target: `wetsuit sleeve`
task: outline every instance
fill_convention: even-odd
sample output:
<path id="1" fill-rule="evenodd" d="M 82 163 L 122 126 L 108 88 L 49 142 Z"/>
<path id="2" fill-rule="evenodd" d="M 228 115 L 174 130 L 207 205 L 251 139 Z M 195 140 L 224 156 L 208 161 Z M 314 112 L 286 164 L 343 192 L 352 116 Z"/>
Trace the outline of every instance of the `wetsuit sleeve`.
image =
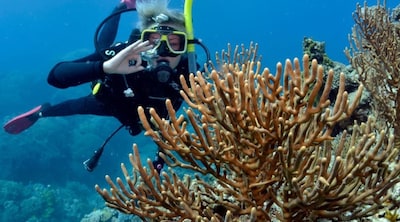
<path id="1" fill-rule="evenodd" d="M 98 53 L 94 53 L 88 56 L 69 62 L 61 62 L 55 65 L 53 69 L 50 72 L 47 79 L 49 84 L 58 88 L 66 88 L 74 86 L 93 81 L 94 80 L 103 78 L 105 74 L 103 70 L 103 59 Z M 106 48 L 113 44 L 117 33 L 120 17 L 119 13 L 105 23 L 103 28 L 100 33 L 98 41 L 100 48 Z M 113 11 L 113 13 L 126 9 L 126 5 L 124 3 L 120 3 Z"/>
<path id="2" fill-rule="evenodd" d="M 103 61 L 91 61 L 81 62 L 73 61 L 71 62 L 61 62 L 55 65 L 53 69 L 50 72 L 47 79 L 49 84 L 55 87 L 60 88 L 67 88 L 72 86 L 76 86 L 85 83 L 90 82 L 94 80 L 103 78 L 105 74 L 103 70 Z"/>
<path id="3" fill-rule="evenodd" d="M 120 18 L 120 14 L 116 14 L 116 15 L 110 18 L 104 25 L 101 30 L 97 40 L 100 49 L 109 47 L 113 44 L 116 37 L 119 25 Z M 124 3 L 120 3 L 117 7 L 116 6 L 112 12 L 112 14 L 113 14 L 123 10 L 127 8 L 125 4 Z"/>

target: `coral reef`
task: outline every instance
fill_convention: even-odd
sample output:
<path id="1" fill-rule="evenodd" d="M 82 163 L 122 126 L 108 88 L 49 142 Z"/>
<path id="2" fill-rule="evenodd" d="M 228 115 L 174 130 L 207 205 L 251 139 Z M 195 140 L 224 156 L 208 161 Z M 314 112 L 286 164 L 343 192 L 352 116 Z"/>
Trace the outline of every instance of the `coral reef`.
<path id="1" fill-rule="evenodd" d="M 308 55 L 309 56 L 311 60 L 316 59 L 318 63 L 318 64 L 322 65 L 325 69 L 330 69 L 334 67 L 334 62 L 330 59 L 326 53 L 325 48 L 325 42 L 322 42 L 316 41 L 308 37 L 304 37 L 303 42 L 303 53 Z"/>
<path id="2" fill-rule="evenodd" d="M 110 189 L 102 189 L 96 184 L 96 191 L 104 198 L 107 206 L 128 214 L 134 214 L 145 220 L 149 219 L 175 221 L 266 221 L 275 219 L 283 221 L 314 220 L 324 218 L 343 221 L 374 215 L 384 204 L 393 205 L 390 189 L 399 182 L 400 165 L 397 159 L 398 149 L 394 148 L 393 137 L 390 133 L 378 129 L 373 118 L 362 124 L 354 124 L 351 136 L 345 131 L 334 138 L 331 134 L 335 124 L 350 116 L 357 106 L 362 94 L 361 84 L 350 102 L 345 87 L 345 79 L 342 73 L 339 79 L 339 86 L 334 103 L 328 99 L 333 81 L 334 71 L 327 71 L 326 83 L 323 83 L 324 69 L 306 55 L 300 60 L 286 61 L 284 66 L 278 62 L 275 74 L 270 73 L 269 68 L 262 69 L 257 57 L 257 46 L 250 45 L 249 50 L 242 46 L 222 52 L 211 70 L 191 76 L 188 83 L 182 76 L 183 90 L 181 94 L 189 106 L 185 111 L 185 115 L 177 115 L 170 102 L 165 102 L 169 112 L 170 120 L 160 118 L 154 109 L 149 110 L 153 121 L 148 121 L 142 108 L 137 109 L 146 132 L 162 150 L 164 159 L 171 168 L 159 176 L 148 159 L 147 167 L 141 162 L 137 146 L 133 146 L 133 154 L 129 154 L 132 171 L 122 164 L 123 179 L 118 177 L 115 183 L 110 177 L 106 176 Z M 182 178 L 175 171 L 182 168 L 199 173 L 194 176 L 187 174 Z"/>
<path id="3" fill-rule="evenodd" d="M 358 4 L 353 15 L 355 25 L 353 26 L 351 35 L 349 36 L 350 46 L 345 52 L 352 66 L 358 73 L 359 79 L 371 96 L 372 111 L 374 116 L 378 119 L 379 127 L 394 134 L 394 142 L 396 149 L 400 149 L 400 94 L 399 90 L 400 76 L 400 25 L 399 21 L 400 9 L 400 4 L 392 10 L 386 7 L 386 1 L 381 2 L 377 0 L 377 5 L 371 7 L 366 4 L 362 5 Z M 400 206 L 400 196 L 399 192 L 394 191 L 393 200 L 394 203 L 393 210 L 398 210 Z M 398 213 L 394 213 L 392 219 L 396 219 Z M 389 215 L 389 210 L 385 215 Z"/>
<path id="4" fill-rule="evenodd" d="M 331 69 L 336 73 L 343 73 L 345 76 L 345 90 L 348 94 L 349 98 L 353 98 L 357 95 L 357 91 L 360 84 L 357 71 L 350 65 L 346 65 L 342 63 L 329 59 L 329 58 L 325 51 L 325 42 L 320 42 L 306 37 L 303 41 L 303 53 L 309 55 L 310 59 L 315 58 L 324 58 L 318 64 L 322 65 L 324 69 L 328 70 Z M 344 130 L 351 132 L 353 124 L 356 120 L 358 123 L 367 122 L 368 116 L 372 114 L 371 109 L 372 109 L 370 104 L 372 99 L 369 91 L 363 89 L 362 95 L 356 110 L 352 113 L 350 117 L 338 122 L 332 132 L 332 136 L 336 135 Z M 331 90 L 328 98 L 331 102 L 335 102 L 336 98 L 340 85 L 340 75 L 334 75 L 331 87 Z M 324 75 L 324 83 L 326 80 L 327 75 Z"/>
<path id="5" fill-rule="evenodd" d="M 391 17 L 390 10 L 386 8 L 385 0 L 381 6 L 379 0 L 377 6 L 369 7 L 365 3 L 363 7 L 358 4 L 353 16 L 355 23 L 352 32 L 350 41 L 351 47 L 345 51 L 352 65 L 357 71 L 359 75 L 359 79 L 371 94 L 374 114 L 386 127 L 394 130 L 396 143 L 400 143 L 400 94 L 399 90 L 400 76 L 400 26 L 398 20 L 399 9 L 394 9 Z"/>
<path id="6" fill-rule="evenodd" d="M 101 208 L 103 209 L 98 209 L 91 212 L 92 213 L 87 214 L 82 218 L 80 222 L 116 222 L 114 221 L 123 222 L 128 222 L 137 221 L 139 220 L 134 220 L 134 215 L 126 215 L 115 210 L 110 208 Z"/>
<path id="7" fill-rule="evenodd" d="M 85 185 L 75 182 L 69 182 L 64 187 L 60 187 L 36 183 L 26 184 L 10 181 L 0 180 L 0 202 L 2 203 L 0 206 L 0 221 L 31 221 L 29 222 L 39 221 L 43 222 L 58 221 L 62 222 L 67 221 L 78 221 L 85 213 L 90 211 L 97 206 L 96 203 L 98 197 L 91 195 L 90 189 Z"/>

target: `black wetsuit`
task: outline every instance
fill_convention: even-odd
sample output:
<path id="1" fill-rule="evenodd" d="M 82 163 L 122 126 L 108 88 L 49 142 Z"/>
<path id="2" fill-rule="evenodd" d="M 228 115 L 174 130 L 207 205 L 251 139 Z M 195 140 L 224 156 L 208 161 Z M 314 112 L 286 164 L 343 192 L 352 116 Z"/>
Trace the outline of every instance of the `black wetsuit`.
<path id="1" fill-rule="evenodd" d="M 81 98 L 69 100 L 63 102 L 46 108 L 42 112 L 42 117 L 75 115 L 76 114 L 88 114 L 106 116 L 114 116 L 123 124 L 128 127 L 131 134 L 136 135 L 141 131 L 137 111 L 138 106 L 142 106 L 147 110 L 151 107 L 156 109 L 157 113 L 162 117 L 167 118 L 168 114 L 166 109 L 165 102 L 167 98 L 171 100 L 175 109 L 179 109 L 183 101 L 179 93 L 181 86 L 179 79 L 179 75 L 183 74 L 187 78 L 189 72 L 187 58 L 183 55 L 179 64 L 167 82 L 160 82 L 156 77 L 154 72 L 147 70 L 127 75 L 113 74 L 105 74 L 102 67 L 103 63 L 105 59 L 98 52 L 74 61 L 57 63 L 50 72 L 48 78 L 48 83 L 58 88 L 65 88 L 95 81 L 101 81 L 102 85 L 98 93 L 95 95 L 90 94 Z M 99 36 L 103 39 L 101 43 L 103 48 L 112 43 L 118 26 L 119 16 L 107 23 L 103 33 Z M 130 87 L 135 95 L 132 97 L 126 97 L 123 91 Z M 113 11 L 123 9 L 125 5 L 121 5 Z M 126 80 L 125 84 L 124 75 Z"/>
<path id="2" fill-rule="evenodd" d="M 147 70 L 127 75 L 113 74 L 104 74 L 102 67 L 103 62 L 100 56 L 94 54 L 92 60 L 85 56 L 85 60 L 78 60 L 70 62 L 62 62 L 57 64 L 51 71 L 48 77 L 49 84 L 59 88 L 65 88 L 99 80 L 103 82 L 99 91 L 95 96 L 91 94 L 87 96 L 72 100 L 68 100 L 59 104 L 49 107 L 42 111 L 42 117 L 55 116 L 62 116 L 78 114 L 89 114 L 107 116 L 114 116 L 124 125 L 130 127 L 131 134 L 135 135 L 140 132 L 138 122 L 137 107 L 142 106 L 147 109 L 151 107 L 156 109 L 157 113 L 162 117 L 167 118 L 168 114 L 166 109 L 165 102 L 167 98 L 171 100 L 175 109 L 179 109 L 183 101 L 179 93 L 181 86 L 179 79 L 180 74 L 188 76 L 187 59 L 183 58 L 177 68 L 171 76 L 170 80 L 166 82 L 159 82 L 155 73 Z M 126 97 L 123 91 L 127 89 L 125 82 L 124 77 L 125 76 L 128 87 L 132 89 L 134 97 Z"/>

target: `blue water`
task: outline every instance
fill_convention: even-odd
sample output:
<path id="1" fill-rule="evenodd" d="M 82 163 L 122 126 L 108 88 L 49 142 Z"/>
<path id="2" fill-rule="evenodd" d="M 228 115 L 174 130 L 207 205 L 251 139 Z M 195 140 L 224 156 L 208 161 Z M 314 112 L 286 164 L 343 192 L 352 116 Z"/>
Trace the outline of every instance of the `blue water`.
<path id="1" fill-rule="evenodd" d="M 111 11 L 118 1 L 79 0 L 37 1 L 16 0 L 3 2 L 0 9 L 1 51 L 0 68 L 0 91 L 1 103 L 0 116 L 3 123 L 18 114 L 44 102 L 53 103 L 89 94 L 89 85 L 63 90 L 55 89 L 46 84 L 47 75 L 52 66 L 59 61 L 75 59 L 94 51 L 93 36 L 97 26 Z M 302 41 L 304 37 L 310 37 L 318 41 L 326 41 L 326 52 L 331 59 L 348 64 L 343 51 L 349 44 L 348 35 L 353 25 L 352 13 L 358 1 L 350 0 L 321 1 L 315 0 L 291 1 L 287 0 L 274 1 L 258 0 L 239 1 L 235 0 L 228 1 L 194 0 L 193 18 L 196 37 L 202 39 L 209 49 L 212 55 L 226 48 L 228 43 L 233 45 L 254 42 L 259 44 L 259 54 L 263 55 L 262 65 L 274 70 L 277 62 L 302 56 Z M 131 151 L 132 143 L 138 143 L 143 158 L 152 158 L 156 148 L 149 139 L 143 136 L 131 137 L 124 131 L 116 135 L 108 145 L 97 169 L 91 174 L 82 168 L 82 161 L 89 157 L 92 153 L 119 124 L 115 119 L 87 116 L 73 116 L 62 118 L 50 118 L 42 120 L 25 132 L 18 135 L 9 135 L 0 131 L 0 180 L 13 181 L 24 184 L 42 184 L 62 187 L 73 181 L 87 187 L 94 194 L 93 185 L 97 183 L 104 184 L 104 175 L 120 176 L 119 162 L 128 163 L 127 154 Z M 171 0 L 171 7 L 182 8 L 183 0 Z M 125 27 L 132 27 L 136 21 L 126 21 Z M 388 7 L 394 7 L 397 1 L 388 1 Z M 368 5 L 373 5 L 377 1 L 367 0 Z M 7 198 L 1 192 L 0 199 Z M 96 202 L 102 207 L 103 201 Z"/>

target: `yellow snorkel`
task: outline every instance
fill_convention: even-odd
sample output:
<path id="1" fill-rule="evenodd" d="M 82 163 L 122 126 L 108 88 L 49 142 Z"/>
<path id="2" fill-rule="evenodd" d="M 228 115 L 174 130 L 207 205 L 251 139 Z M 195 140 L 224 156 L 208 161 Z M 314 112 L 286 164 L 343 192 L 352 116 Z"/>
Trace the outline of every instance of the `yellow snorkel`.
<path id="1" fill-rule="evenodd" d="M 185 0 L 184 9 L 185 26 L 187 34 L 188 42 L 187 48 L 188 62 L 189 71 L 190 73 L 194 73 L 197 71 L 195 54 L 194 33 L 193 29 L 192 12 L 192 8 L 193 0 Z"/>

